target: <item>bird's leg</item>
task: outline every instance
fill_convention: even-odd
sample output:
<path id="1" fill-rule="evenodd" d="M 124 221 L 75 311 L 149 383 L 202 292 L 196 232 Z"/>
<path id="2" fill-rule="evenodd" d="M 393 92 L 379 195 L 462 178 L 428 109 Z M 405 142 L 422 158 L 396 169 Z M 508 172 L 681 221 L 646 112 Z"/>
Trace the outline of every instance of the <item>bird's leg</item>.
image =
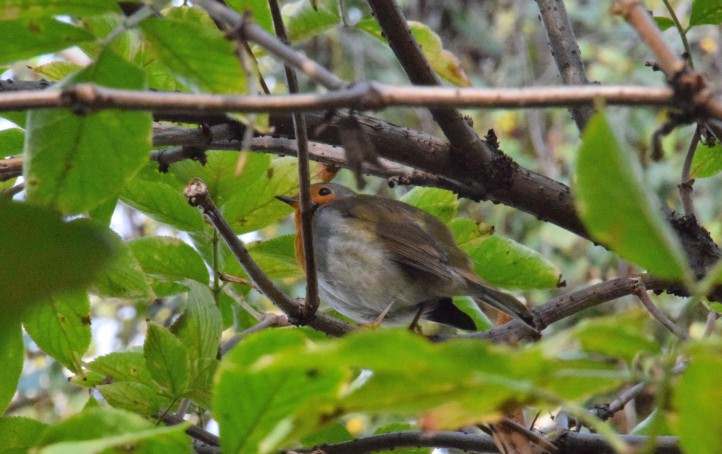
<path id="1" fill-rule="evenodd" d="M 376 319 L 367 325 L 366 326 L 373 329 L 379 327 L 387 315 L 394 303 L 394 301 L 391 301 L 385 308 L 376 318 Z"/>
<path id="2" fill-rule="evenodd" d="M 421 303 L 413 319 L 408 328 L 410 331 L 418 333 L 419 332 L 419 327 L 418 323 L 425 308 L 425 304 Z"/>

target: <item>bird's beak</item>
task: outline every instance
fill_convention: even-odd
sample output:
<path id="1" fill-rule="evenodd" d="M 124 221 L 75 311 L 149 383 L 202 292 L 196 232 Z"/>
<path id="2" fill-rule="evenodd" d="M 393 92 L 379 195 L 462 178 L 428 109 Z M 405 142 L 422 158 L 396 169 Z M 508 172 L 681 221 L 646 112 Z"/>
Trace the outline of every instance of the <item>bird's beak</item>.
<path id="1" fill-rule="evenodd" d="M 293 207 L 295 207 L 297 203 L 297 201 L 295 197 L 294 197 L 282 195 L 274 197 L 276 198 L 276 199 L 289 205 Z"/>

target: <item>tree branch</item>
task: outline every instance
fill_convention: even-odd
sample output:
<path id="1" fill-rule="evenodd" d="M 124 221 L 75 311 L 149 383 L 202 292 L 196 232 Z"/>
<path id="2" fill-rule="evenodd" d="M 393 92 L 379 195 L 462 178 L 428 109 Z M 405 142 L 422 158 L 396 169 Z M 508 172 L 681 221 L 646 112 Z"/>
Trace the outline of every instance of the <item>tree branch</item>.
<path id="1" fill-rule="evenodd" d="M 305 318 L 313 317 L 319 305 L 318 285 L 313 241 L 312 224 L 312 206 L 310 190 L 309 157 L 307 127 L 305 117 L 302 113 L 293 113 L 294 134 L 296 138 L 298 167 L 299 191 L 298 200 L 301 219 L 301 225 L 296 234 L 301 236 L 304 257 L 307 286 L 304 313 Z M 268 0 L 270 8 L 275 31 L 280 40 L 285 44 L 289 43 L 280 9 L 276 0 Z M 296 94 L 300 91 L 295 71 L 288 65 L 284 66 L 289 93 Z"/>
<path id="2" fill-rule="evenodd" d="M 186 186 L 185 195 L 191 205 L 201 208 L 204 214 L 211 222 L 249 276 L 253 281 L 273 303 L 287 314 L 291 323 L 311 326 L 313 328 L 333 336 L 343 335 L 351 330 L 350 326 L 340 321 L 322 314 L 317 314 L 309 319 L 305 319 L 302 304 L 292 300 L 279 289 L 257 265 L 241 241 L 234 233 L 209 196 L 207 186 L 201 181 L 197 179 L 192 181 Z"/>
<path id="3" fill-rule="evenodd" d="M 396 432 L 371 436 L 334 444 L 322 444 L 310 449 L 286 451 L 300 453 L 341 454 L 361 454 L 379 451 L 386 451 L 404 447 L 424 447 L 451 448 L 475 452 L 498 452 L 494 443 L 489 435 L 476 435 L 457 432 Z M 595 434 L 571 432 L 566 432 L 555 441 L 559 454 L 614 454 L 614 449 L 600 436 Z M 660 454 L 681 454 L 677 437 L 657 437 L 654 452 Z M 622 439 L 630 445 L 638 447 L 644 446 L 649 437 L 630 435 L 623 435 Z"/>
<path id="4" fill-rule="evenodd" d="M 156 112 L 183 113 L 197 112 L 205 114 L 235 112 L 255 112 L 282 113 L 329 110 L 347 107 L 362 110 L 376 110 L 393 106 L 420 107 L 515 108 L 550 107 L 590 104 L 597 99 L 602 99 L 608 104 L 631 105 L 672 106 L 674 102 L 673 91 L 666 87 L 624 86 L 575 86 L 483 89 L 475 88 L 397 86 L 373 83 L 360 83 L 350 87 L 323 94 L 318 93 L 283 95 L 225 95 L 148 91 L 137 91 L 102 87 L 92 84 L 79 84 L 63 89 L 5 91 L 0 94 L 0 110 L 14 110 L 71 107 L 90 110 L 101 109 L 149 110 Z"/>
<path id="5" fill-rule="evenodd" d="M 687 333 L 683 331 L 677 326 L 674 323 L 662 310 L 653 303 L 647 292 L 647 289 L 641 281 L 634 293 L 648 312 L 663 326 L 680 339 L 685 340 L 688 338 Z"/>
<path id="6" fill-rule="evenodd" d="M 701 137 L 701 128 L 700 124 L 697 124 L 686 155 L 683 166 L 680 183 L 678 187 L 684 211 L 686 216 L 695 216 L 693 197 L 692 199 L 694 179 L 690 178 L 691 167 L 695 153 Z"/>
<path id="7" fill-rule="evenodd" d="M 217 436 L 197 426 L 191 425 L 186 429 L 186 433 L 194 439 L 215 447 L 220 446 L 220 440 Z M 180 424 L 186 421 L 181 418 L 172 414 L 164 414 L 161 419 L 164 423 L 171 426 Z"/>
<path id="8" fill-rule="evenodd" d="M 581 58 L 581 54 L 563 0 L 536 0 L 552 51 L 552 55 L 560 72 L 563 82 L 567 85 L 577 85 L 581 86 L 589 84 Z M 580 131 L 582 131 L 595 111 L 592 105 L 573 107 L 571 113 Z"/>

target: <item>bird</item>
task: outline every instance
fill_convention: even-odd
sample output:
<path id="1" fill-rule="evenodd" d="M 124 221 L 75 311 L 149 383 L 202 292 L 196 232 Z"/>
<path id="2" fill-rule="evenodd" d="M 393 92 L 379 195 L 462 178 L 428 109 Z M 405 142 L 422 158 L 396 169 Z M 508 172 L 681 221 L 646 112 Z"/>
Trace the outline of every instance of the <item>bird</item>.
<path id="1" fill-rule="evenodd" d="M 452 234 L 445 224 L 429 213 L 395 199 L 356 193 L 348 187 L 334 183 L 314 183 L 310 187 L 313 245 L 320 299 L 341 314 L 360 324 L 415 325 L 420 318 L 470 331 L 475 330 L 475 324 L 469 315 L 457 308 L 452 301 L 453 296 L 470 296 L 529 324 L 533 323 L 527 307 L 513 296 L 485 285 L 474 272 L 469 257 L 455 244 Z M 295 255 L 301 267 L 305 268 L 299 195 L 275 197 L 295 209 Z"/>

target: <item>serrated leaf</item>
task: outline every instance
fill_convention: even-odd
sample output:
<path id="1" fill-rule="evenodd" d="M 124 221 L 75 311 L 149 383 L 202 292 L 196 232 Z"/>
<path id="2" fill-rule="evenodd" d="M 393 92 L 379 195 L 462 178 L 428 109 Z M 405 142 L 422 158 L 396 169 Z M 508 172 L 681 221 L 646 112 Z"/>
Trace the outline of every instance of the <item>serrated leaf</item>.
<path id="1" fill-rule="evenodd" d="M 94 289 L 95 293 L 105 296 L 124 298 L 142 298 L 149 299 L 153 297 L 153 292 L 148 283 L 142 268 L 132 251 L 119 237 L 114 235 L 115 239 L 117 254 L 115 257 L 96 279 L 94 283 Z"/>
<path id="2" fill-rule="evenodd" d="M 431 29 L 426 25 L 420 22 L 414 21 L 407 21 L 410 31 L 433 70 L 444 79 L 457 86 L 469 86 L 470 82 L 458 58 L 452 53 L 444 48 L 440 37 Z M 381 41 L 386 42 L 379 25 L 375 18 L 367 18 L 358 22 L 356 27 L 368 33 Z"/>
<path id="3" fill-rule="evenodd" d="M 210 391 L 213 375 L 216 369 L 218 352 L 223 326 L 222 317 L 219 310 L 216 306 L 212 295 L 208 287 L 194 282 L 190 282 L 186 285 L 191 289 L 185 311 L 171 329 L 187 349 L 190 362 L 190 369 L 189 390 L 207 407 L 210 403 Z"/>
<path id="4" fill-rule="evenodd" d="M 622 257 L 640 266 L 656 276 L 663 278 L 691 281 L 690 274 L 682 247 L 661 215 L 659 204 L 643 185 L 639 165 L 619 144 L 603 113 L 598 113 L 591 120 L 585 129 L 576 167 L 575 201 L 579 215 L 592 237 L 608 246 Z"/>
<path id="5" fill-rule="evenodd" d="M 453 192 L 436 188 L 420 187 L 416 187 L 402 196 L 401 201 L 418 208 L 436 217 L 447 224 L 457 213 L 459 202 L 456 196 Z"/>
<path id="6" fill-rule="evenodd" d="M 540 289 L 557 287 L 561 279 L 560 271 L 550 262 L 537 252 L 511 239 L 498 235 L 494 235 L 461 247 L 471 258 L 475 272 L 487 282 L 497 286 L 512 289 Z"/>
<path id="7" fill-rule="evenodd" d="M 159 390 L 157 385 L 151 386 L 142 383 L 127 381 L 105 384 L 101 384 L 95 387 L 102 395 L 105 400 L 113 407 L 134 412 L 145 416 L 154 417 L 167 411 L 173 403 L 171 399 L 160 394 Z"/>
<path id="8" fill-rule="evenodd" d="M 22 154 L 24 139 L 24 131 L 19 128 L 10 128 L 0 131 L 0 158 Z"/>
<path id="9" fill-rule="evenodd" d="M 148 369 L 154 380 L 169 391 L 173 397 L 180 397 L 186 390 L 189 383 L 189 366 L 188 351 L 181 341 L 167 329 L 160 325 L 150 322 L 144 345 L 144 355 Z"/>
<path id="10" fill-rule="evenodd" d="M 690 178 L 707 178 L 715 175 L 722 171 L 722 145 L 711 146 L 701 145 L 696 149 L 690 172 Z"/>
<path id="11" fill-rule="evenodd" d="M 24 349 L 22 331 L 19 323 L 11 318 L 7 317 L 0 321 L 0 346 L 0 362 L 3 366 L 0 370 L 0 413 L 4 412 L 8 405 L 12 400 L 17 388 L 23 367 L 24 357 Z"/>
<path id="12" fill-rule="evenodd" d="M 271 34 L 275 34 L 272 21 L 272 18 L 268 1 L 264 0 L 228 0 L 227 5 L 239 12 L 247 12 L 251 14 L 252 19 L 266 31 Z"/>
<path id="13" fill-rule="evenodd" d="M 45 64 L 34 66 L 31 68 L 34 73 L 45 79 L 52 81 L 58 81 L 82 69 L 81 65 L 65 61 L 53 61 Z"/>
<path id="14" fill-rule="evenodd" d="M 26 450 L 33 447 L 44 431 L 48 426 L 40 421 L 24 417 L 14 417 L 6 416 L 0 418 L 0 434 L 2 434 L 2 452 L 14 452 L 11 450 Z"/>
<path id="15" fill-rule="evenodd" d="M 42 109 L 29 112 L 26 131 L 24 175 L 26 179 L 28 200 L 37 203 L 54 207 L 65 213 L 79 213 L 93 208 L 119 192 L 123 186 L 146 163 L 151 144 L 151 115 L 147 112 L 126 112 L 107 110 L 79 116 L 66 109 Z M 110 87 L 130 89 L 144 89 L 145 85 L 143 72 L 106 49 L 94 64 L 62 82 L 62 87 L 83 82 L 91 82 Z"/>
<path id="16" fill-rule="evenodd" d="M 114 352 L 97 358 L 87 365 L 89 371 L 102 375 L 104 378 L 113 382 L 137 382 L 153 388 L 154 382 L 150 373 L 147 367 L 145 358 L 142 352 L 138 351 L 131 352 Z"/>
<path id="17" fill-rule="evenodd" d="M 692 9 L 690 18 L 689 27 L 697 25 L 708 24 L 717 25 L 722 23 L 722 2 L 719 0 L 693 0 L 692 5 Z"/>
<path id="18" fill-rule="evenodd" d="M 718 341 L 694 344 L 689 349 L 691 353 L 688 365 L 674 391 L 673 402 L 678 414 L 676 427 L 684 452 L 699 454 L 713 454 L 719 452 L 719 448 L 722 444 L 722 408 L 718 404 L 722 399 L 722 388 L 716 379 L 716 374 L 710 372 L 722 369 L 722 345 Z"/>
<path id="19" fill-rule="evenodd" d="M 338 2 L 334 0 L 323 0 L 316 9 L 306 0 L 295 0 L 297 1 L 284 5 L 282 10 L 284 21 L 286 25 L 288 37 L 292 41 L 301 41 L 318 35 L 340 24 L 341 18 L 338 6 Z"/>
<path id="20" fill-rule="evenodd" d="M 72 454 L 104 452 L 108 449 L 116 446 L 137 453 L 147 454 L 169 452 L 191 452 L 190 438 L 182 432 L 187 428 L 185 424 L 169 427 L 157 428 L 154 423 L 132 413 L 110 408 L 90 408 L 48 428 L 36 446 L 45 446 L 37 452 L 57 454 Z"/>
<path id="21" fill-rule="evenodd" d="M 184 231 L 194 232 L 203 230 L 205 224 L 199 211 L 188 204 L 181 190 L 163 182 L 156 182 L 140 178 L 135 178 L 126 185 L 120 196 L 122 201 L 144 213 L 153 219 Z"/>
<path id="22" fill-rule="evenodd" d="M 109 12 L 119 12 L 117 2 L 113 0 L 0 0 L 0 19 L 5 20 L 15 19 L 23 17 L 48 17 L 63 14 L 75 15 L 82 17 Z"/>
<path id="23" fill-rule="evenodd" d="M 186 279 L 191 279 L 207 285 L 209 278 L 207 268 L 198 253 L 190 246 L 179 239 L 171 237 L 154 236 L 135 239 L 129 243 L 130 249 L 139 263 L 144 272 L 164 281 L 175 282 L 180 282 Z"/>
<path id="24" fill-rule="evenodd" d="M 10 63 L 44 54 L 55 52 L 85 41 L 91 40 L 93 36 L 85 30 L 51 18 L 35 18 L 31 19 L 0 20 L 0 36 L 9 37 L 0 43 L 0 63 Z"/>
<path id="25" fill-rule="evenodd" d="M 251 452 L 266 453 L 273 452 L 288 440 L 300 437 L 314 426 L 317 417 L 330 409 L 322 404 L 338 391 L 343 375 L 336 371 L 319 370 L 312 367 L 305 370 L 286 371 L 286 373 L 250 373 L 249 366 L 258 358 L 304 342 L 305 336 L 298 330 L 277 329 L 270 335 L 263 332 L 245 339 L 225 357 L 219 370 L 214 391 L 214 412 L 219 423 L 224 452 Z M 239 401 L 231 398 L 241 394 L 247 397 Z M 303 408 L 306 418 L 297 417 Z"/>
<path id="26" fill-rule="evenodd" d="M 113 242 L 104 230 L 85 222 L 64 223 L 54 212 L 41 208 L 0 199 L 0 216 L 3 220 L 4 233 L 0 237 L 0 248 L 4 257 L 0 264 L 0 284 L 5 296 L 0 303 L 5 316 L 18 314 L 32 303 L 56 293 L 86 287 L 114 256 Z"/>
<path id="27" fill-rule="evenodd" d="M 77 372 L 81 371 L 81 358 L 90 345 L 91 334 L 90 325 L 90 306 L 86 292 L 73 292 L 53 296 L 48 300 L 29 309 L 23 318 L 23 324 L 33 340 L 41 349 L 72 371 Z"/>
<path id="28" fill-rule="evenodd" d="M 140 26 L 157 57 L 174 74 L 178 81 L 189 87 L 192 91 L 223 93 L 246 93 L 246 77 L 239 60 L 236 56 L 233 44 L 228 41 L 201 9 L 195 8 L 174 8 L 163 18 L 145 20 Z"/>

